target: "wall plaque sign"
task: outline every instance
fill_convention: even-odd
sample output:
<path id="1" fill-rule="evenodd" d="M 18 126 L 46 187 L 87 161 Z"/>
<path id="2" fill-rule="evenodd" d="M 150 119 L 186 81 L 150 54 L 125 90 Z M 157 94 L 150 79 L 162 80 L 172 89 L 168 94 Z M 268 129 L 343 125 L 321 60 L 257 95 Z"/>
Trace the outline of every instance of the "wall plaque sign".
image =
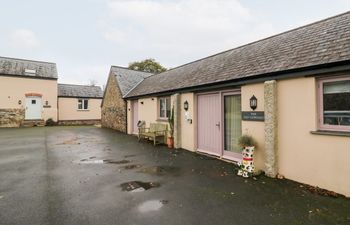
<path id="1" fill-rule="evenodd" d="M 264 115 L 264 111 L 245 111 L 247 112 L 242 112 L 242 120 L 247 121 L 264 121 L 265 119 Z"/>

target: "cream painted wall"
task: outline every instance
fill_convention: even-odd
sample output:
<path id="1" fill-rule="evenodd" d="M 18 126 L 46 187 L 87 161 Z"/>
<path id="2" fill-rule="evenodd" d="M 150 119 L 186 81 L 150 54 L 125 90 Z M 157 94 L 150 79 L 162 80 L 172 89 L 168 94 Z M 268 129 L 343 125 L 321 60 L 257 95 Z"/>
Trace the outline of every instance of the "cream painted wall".
<path id="1" fill-rule="evenodd" d="M 265 146 L 265 131 L 264 133 L 265 126 L 264 122 L 254 121 L 242 121 L 242 134 L 248 134 L 255 138 L 257 142 L 257 146 L 256 150 L 254 154 L 254 158 L 256 169 L 260 170 L 264 170 L 264 162 L 265 154 L 264 156 Z M 250 107 L 250 99 L 254 94 L 258 101 L 257 109 L 254 111 L 264 111 L 264 83 L 260 83 L 256 84 L 246 85 L 241 87 L 242 107 L 242 111 L 253 111 Z"/>
<path id="2" fill-rule="evenodd" d="M 181 94 L 181 141 L 181 147 L 186 150 L 195 151 L 196 131 L 195 109 L 195 95 L 192 93 L 183 93 L 185 94 Z M 189 104 L 189 107 L 188 112 L 189 116 L 192 120 L 192 124 L 187 121 L 185 117 L 185 112 L 186 112 L 183 107 L 186 100 Z"/>
<path id="3" fill-rule="evenodd" d="M 45 120 L 51 118 L 55 121 L 57 121 L 57 80 L 31 79 L 27 78 L 13 77 L 0 76 L 0 92 L 1 90 L 0 99 L 0 108 L 25 108 L 25 93 L 35 93 L 42 94 L 42 104 L 44 105 L 47 100 L 51 108 L 42 108 L 42 118 Z M 18 103 L 20 99 L 22 103 L 20 106 Z"/>
<path id="4" fill-rule="evenodd" d="M 59 116 L 58 118 L 60 121 L 65 120 L 100 120 L 101 118 L 101 105 L 102 99 L 89 99 L 88 106 L 88 110 L 78 110 L 78 98 L 67 98 L 59 97 L 58 100 Z"/>
<path id="5" fill-rule="evenodd" d="M 156 97 L 150 97 L 148 98 L 144 98 L 138 99 L 138 120 L 147 122 L 146 123 L 146 127 L 150 127 L 150 123 L 163 123 L 168 124 L 168 122 L 166 121 L 162 121 L 158 120 L 158 98 Z M 128 115 L 128 134 L 132 134 L 132 112 L 131 101 L 129 100 L 127 101 Z"/>
<path id="6" fill-rule="evenodd" d="M 345 195 L 350 197 L 350 181 L 349 177 L 350 171 L 350 137 L 329 136 L 312 134 L 309 132 L 317 130 L 317 115 L 316 86 L 315 79 L 311 77 L 309 78 L 303 78 L 280 81 L 277 82 L 278 94 L 278 121 L 279 131 L 278 135 L 279 145 L 279 173 L 289 179 L 331 190 Z"/>
<path id="7" fill-rule="evenodd" d="M 129 100 L 127 100 L 127 134 L 132 134 L 132 114 L 131 101 Z"/>
<path id="8" fill-rule="evenodd" d="M 138 116 L 140 121 L 145 121 L 146 123 L 146 127 L 149 127 L 150 123 L 152 123 L 156 122 L 157 118 L 157 98 L 155 97 L 153 98 L 143 98 L 138 100 Z M 144 102 L 143 103 L 143 104 L 140 103 Z"/>

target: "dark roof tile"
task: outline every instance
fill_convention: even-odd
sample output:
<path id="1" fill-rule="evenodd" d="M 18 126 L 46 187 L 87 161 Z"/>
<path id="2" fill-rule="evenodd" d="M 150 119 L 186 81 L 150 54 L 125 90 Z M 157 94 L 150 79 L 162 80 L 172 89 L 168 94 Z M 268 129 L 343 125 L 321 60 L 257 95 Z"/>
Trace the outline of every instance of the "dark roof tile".
<path id="1" fill-rule="evenodd" d="M 153 94 L 214 83 L 261 75 L 276 72 L 282 72 L 287 70 L 303 68 L 330 63 L 350 60 L 350 11 L 343 14 L 314 23 L 295 29 L 258 41 L 236 48 L 202 59 L 193 62 L 150 77 L 146 79 L 126 95 L 126 97 L 132 97 Z"/>
<path id="2" fill-rule="evenodd" d="M 132 70 L 127 68 L 115 66 L 112 66 L 110 72 L 111 73 L 116 77 L 118 84 L 121 90 L 123 96 L 124 96 L 143 80 L 148 77 L 154 75 L 151 73 L 145 72 Z"/>
<path id="3" fill-rule="evenodd" d="M 80 85 L 66 84 L 58 84 L 58 97 L 72 97 L 91 98 L 101 98 L 103 97 L 103 93 L 101 87 L 97 86 Z"/>
<path id="4" fill-rule="evenodd" d="M 36 61 L 21 59 L 10 58 L 4 57 L 0 57 L 0 75 L 23 76 L 31 77 L 36 78 L 50 78 L 57 79 L 57 70 L 56 65 L 57 64 L 48 62 Z"/>

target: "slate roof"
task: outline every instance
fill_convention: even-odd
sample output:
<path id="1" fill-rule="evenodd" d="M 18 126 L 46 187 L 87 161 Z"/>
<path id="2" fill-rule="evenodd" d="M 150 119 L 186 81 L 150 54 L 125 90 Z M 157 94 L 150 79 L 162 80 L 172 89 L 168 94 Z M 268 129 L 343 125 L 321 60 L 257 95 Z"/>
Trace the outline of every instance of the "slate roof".
<path id="1" fill-rule="evenodd" d="M 57 76 L 57 71 L 56 64 L 54 63 L 38 61 L 10 58 L 4 57 L 0 57 L 0 75 L 22 76 L 38 78 L 44 78 L 57 79 L 58 75 Z"/>
<path id="2" fill-rule="evenodd" d="M 137 85 L 144 79 L 153 75 L 152 73 L 145 72 L 132 70 L 127 68 L 115 66 L 112 66 L 110 72 L 110 73 L 114 74 L 116 78 L 121 91 L 123 96 L 127 94 Z"/>
<path id="3" fill-rule="evenodd" d="M 131 97 L 147 95 L 187 88 L 218 83 L 226 81 L 231 81 L 261 77 L 267 74 L 302 68 L 306 68 L 312 66 L 350 60 L 350 11 L 345 13 L 298 28 L 264 39 L 236 48 L 205 58 L 190 63 L 150 77 L 146 79 L 130 92 L 126 97 Z"/>
<path id="4" fill-rule="evenodd" d="M 71 97 L 90 98 L 101 98 L 103 97 L 103 93 L 101 87 L 97 86 L 82 85 L 64 84 L 58 84 L 58 97 Z"/>

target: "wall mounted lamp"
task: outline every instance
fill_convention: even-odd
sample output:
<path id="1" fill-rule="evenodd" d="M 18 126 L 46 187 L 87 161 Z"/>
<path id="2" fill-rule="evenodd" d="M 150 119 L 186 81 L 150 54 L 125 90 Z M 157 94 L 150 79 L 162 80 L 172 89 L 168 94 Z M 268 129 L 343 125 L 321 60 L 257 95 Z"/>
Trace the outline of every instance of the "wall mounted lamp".
<path id="1" fill-rule="evenodd" d="M 184 110 L 187 111 L 188 111 L 189 107 L 189 104 L 187 100 L 184 102 Z"/>
<path id="2" fill-rule="evenodd" d="M 250 99 L 250 107 L 253 111 L 254 110 L 257 108 L 257 98 L 253 95 Z"/>

